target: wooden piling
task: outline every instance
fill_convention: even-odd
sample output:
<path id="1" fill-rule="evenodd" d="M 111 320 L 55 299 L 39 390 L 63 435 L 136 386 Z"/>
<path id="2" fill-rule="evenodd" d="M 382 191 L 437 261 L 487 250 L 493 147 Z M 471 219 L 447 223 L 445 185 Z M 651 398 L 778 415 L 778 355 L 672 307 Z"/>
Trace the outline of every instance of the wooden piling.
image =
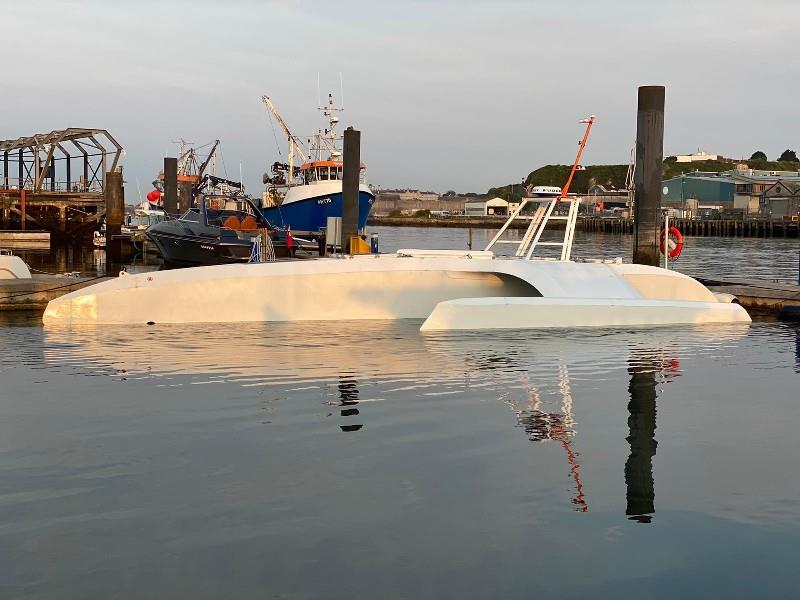
<path id="1" fill-rule="evenodd" d="M 177 194 L 177 158 L 164 157 L 164 211 L 168 214 L 174 215 L 178 213 Z"/>
<path id="2" fill-rule="evenodd" d="M 344 131 L 343 150 L 343 176 L 342 187 L 343 199 L 342 222 L 342 246 L 345 253 L 350 251 L 350 238 L 358 235 L 359 209 L 360 147 L 360 131 L 349 127 Z"/>
<path id="3" fill-rule="evenodd" d="M 660 212 L 663 159 L 663 136 L 665 88 L 661 86 L 641 86 L 638 90 L 636 153 L 634 176 L 634 238 L 633 263 L 659 266 L 658 236 L 660 228 L 661 216 Z"/>
<path id="4" fill-rule="evenodd" d="M 24 231 L 26 230 L 27 213 L 26 206 L 26 190 L 20 184 L 20 200 L 21 222 L 21 230 Z"/>
<path id="5" fill-rule="evenodd" d="M 121 172 L 108 172 L 105 176 L 105 184 L 104 191 L 106 206 L 106 245 L 109 264 L 118 264 L 121 260 L 121 228 L 124 217 L 124 199 L 123 180 Z"/>

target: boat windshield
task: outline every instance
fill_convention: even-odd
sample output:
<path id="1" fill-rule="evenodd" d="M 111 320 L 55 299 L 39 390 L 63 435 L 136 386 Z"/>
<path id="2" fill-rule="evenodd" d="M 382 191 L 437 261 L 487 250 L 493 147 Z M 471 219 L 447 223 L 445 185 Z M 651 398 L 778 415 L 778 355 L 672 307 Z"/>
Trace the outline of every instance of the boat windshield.
<path id="1" fill-rule="evenodd" d="M 341 164 L 336 164 L 332 165 L 318 165 L 304 170 L 304 182 L 306 184 L 319 181 L 341 181 L 343 177 L 343 168 Z"/>
<path id="2" fill-rule="evenodd" d="M 218 227 L 240 231 L 245 230 L 254 230 L 268 227 L 262 215 L 258 214 L 252 203 L 240 198 L 224 196 L 207 196 L 203 198 L 208 226 Z M 192 208 L 179 218 L 186 221 L 200 221 L 200 208 Z"/>

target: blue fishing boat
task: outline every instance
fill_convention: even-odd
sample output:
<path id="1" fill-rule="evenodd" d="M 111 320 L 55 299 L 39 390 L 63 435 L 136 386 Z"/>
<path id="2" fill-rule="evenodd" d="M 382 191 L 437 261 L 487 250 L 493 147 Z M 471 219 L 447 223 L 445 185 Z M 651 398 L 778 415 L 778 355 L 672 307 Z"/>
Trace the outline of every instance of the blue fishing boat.
<path id="1" fill-rule="evenodd" d="M 312 137 L 307 148 L 299 138 L 292 133 L 269 98 L 265 95 L 262 100 L 279 126 L 287 136 L 289 148 L 286 163 L 276 161 L 272 166 L 272 173 L 264 175 L 265 190 L 262 196 L 262 213 L 273 227 L 290 229 L 294 232 L 302 234 L 315 234 L 325 227 L 328 217 L 341 217 L 343 208 L 342 182 L 343 174 L 342 154 L 339 143 L 343 137 L 335 131 L 339 121 L 337 114 L 341 109 L 334 107 L 333 98 L 329 93 L 327 106 L 320 108 L 328 122 L 328 127 L 317 131 Z M 366 225 L 375 197 L 366 180 L 366 166 L 361 162 L 360 169 L 358 226 L 361 231 Z M 301 162 L 300 166 L 294 166 L 297 159 Z"/>

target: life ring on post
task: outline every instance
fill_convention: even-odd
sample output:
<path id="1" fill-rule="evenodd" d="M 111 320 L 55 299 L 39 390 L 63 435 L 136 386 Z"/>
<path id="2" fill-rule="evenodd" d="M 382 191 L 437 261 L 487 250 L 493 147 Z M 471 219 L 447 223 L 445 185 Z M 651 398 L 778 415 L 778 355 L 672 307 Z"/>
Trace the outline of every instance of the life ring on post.
<path id="1" fill-rule="evenodd" d="M 669 258 L 677 258 L 681 253 L 684 245 L 682 233 L 675 227 L 671 226 L 668 231 L 663 229 L 661 230 L 660 239 L 660 246 L 659 246 L 661 254 L 665 254 L 666 247 L 669 239 Z"/>

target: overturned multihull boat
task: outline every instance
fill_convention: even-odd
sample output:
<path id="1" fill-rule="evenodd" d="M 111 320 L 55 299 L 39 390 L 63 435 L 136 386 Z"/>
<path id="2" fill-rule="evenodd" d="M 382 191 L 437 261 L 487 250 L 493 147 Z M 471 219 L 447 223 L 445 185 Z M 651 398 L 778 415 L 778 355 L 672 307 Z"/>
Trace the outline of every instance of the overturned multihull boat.
<path id="1" fill-rule="evenodd" d="M 426 319 L 423 330 L 446 329 L 643 325 L 681 323 L 716 323 L 749 322 L 750 318 L 740 306 L 718 298 L 697 281 L 680 273 L 639 265 L 602 262 L 540 261 L 496 258 L 491 252 L 459 252 L 401 251 L 395 254 L 203 267 L 126 275 L 71 293 L 50 302 L 43 317 L 45 324 L 107 324 L 342 320 L 349 319 Z"/>
<path id="2" fill-rule="evenodd" d="M 577 262 L 570 260 L 579 200 L 567 194 L 595 117 L 590 115 L 569 179 L 558 197 L 525 197 L 484 251 L 422 250 L 400 250 L 394 254 L 202 267 L 174 271 L 127 275 L 72 293 L 51 302 L 44 315 L 45 324 L 105 324 L 356 320 L 377 319 L 425 319 L 422 330 L 620 326 L 750 322 L 747 312 L 728 297 L 718 297 L 691 277 L 661 268 L 610 261 Z M 549 220 L 565 220 L 564 239 L 559 242 L 541 240 Z M 514 219 L 528 220 L 528 226 L 519 239 L 500 239 Z M 539 246 L 561 247 L 560 260 L 537 260 L 533 254 Z M 498 258 L 490 248 L 501 243 L 517 245 L 515 257 Z M 557 215 L 556 206 L 567 204 L 567 215 Z M 529 204 L 539 205 L 533 212 L 523 212 Z"/>

